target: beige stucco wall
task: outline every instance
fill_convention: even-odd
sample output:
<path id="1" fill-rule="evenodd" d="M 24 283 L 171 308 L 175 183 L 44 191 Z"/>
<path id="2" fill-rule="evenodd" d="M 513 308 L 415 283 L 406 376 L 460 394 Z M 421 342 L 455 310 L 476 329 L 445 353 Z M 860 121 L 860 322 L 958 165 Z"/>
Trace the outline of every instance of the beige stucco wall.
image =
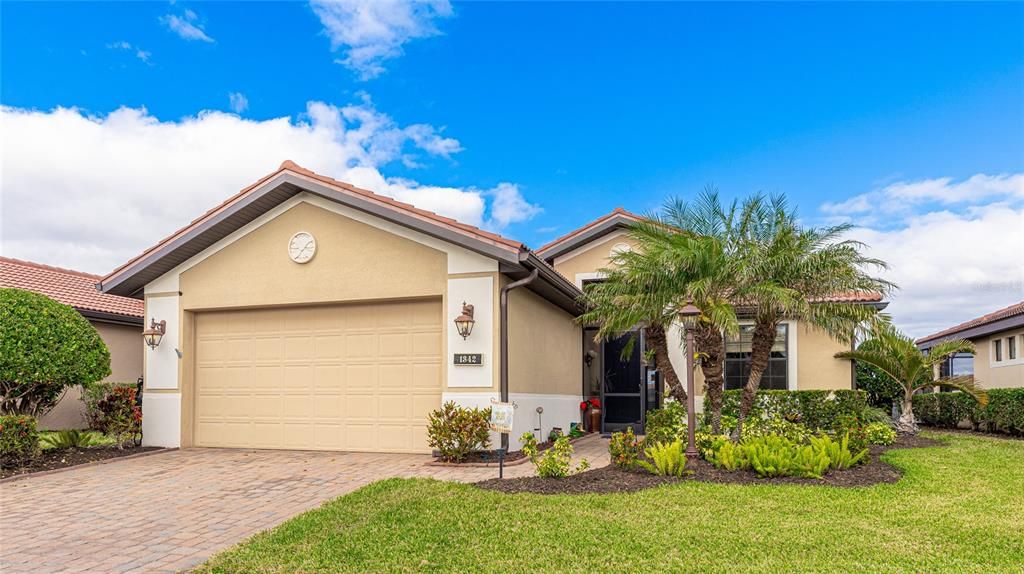
<path id="1" fill-rule="evenodd" d="M 555 269 L 565 277 L 578 285 L 577 274 L 591 274 L 596 272 L 600 269 L 608 267 L 612 248 L 616 245 L 622 243 L 634 246 L 635 242 L 624 233 L 618 232 L 599 239 L 594 243 L 585 245 L 574 251 L 555 259 L 554 264 Z"/>
<path id="2" fill-rule="evenodd" d="M 853 388 L 851 365 L 849 360 L 834 358 L 835 353 L 850 350 L 850 345 L 839 342 L 826 333 L 810 326 L 798 324 L 791 327 L 797 330 L 797 390 L 849 390 Z"/>
<path id="3" fill-rule="evenodd" d="M 582 391 L 582 332 L 574 317 L 526 288 L 522 287 L 509 292 L 509 387 L 511 393 L 525 393 L 571 395 L 579 396 Z"/>
<path id="4" fill-rule="evenodd" d="M 984 388 L 990 389 L 999 388 L 1017 388 L 1024 387 L 1024 349 L 1022 349 L 1024 330 L 1015 330 L 998 333 L 989 336 L 972 340 L 976 346 L 976 352 L 974 360 L 974 378 Z M 992 364 L 992 341 L 997 338 L 1003 339 L 1003 355 L 1005 364 Z M 1007 361 L 1006 337 L 1017 336 L 1017 361 Z"/>
<path id="5" fill-rule="evenodd" d="M 306 203 L 301 203 L 181 274 L 182 308 L 186 310 L 251 306 L 318 303 L 436 296 L 444 294 L 447 278 L 446 257 L 444 253 Z M 297 265 L 286 255 L 289 239 L 300 230 L 311 233 L 317 240 L 317 254 L 307 264 Z"/>
<path id="6" fill-rule="evenodd" d="M 143 344 L 141 335 L 142 327 L 119 325 L 97 322 L 91 322 L 107 346 L 111 356 L 111 374 L 105 381 L 134 383 L 143 372 Z M 81 400 L 81 388 L 75 387 L 68 391 L 55 408 L 38 420 L 39 428 L 48 430 L 76 428 L 84 428 L 86 424 L 84 405 Z"/>

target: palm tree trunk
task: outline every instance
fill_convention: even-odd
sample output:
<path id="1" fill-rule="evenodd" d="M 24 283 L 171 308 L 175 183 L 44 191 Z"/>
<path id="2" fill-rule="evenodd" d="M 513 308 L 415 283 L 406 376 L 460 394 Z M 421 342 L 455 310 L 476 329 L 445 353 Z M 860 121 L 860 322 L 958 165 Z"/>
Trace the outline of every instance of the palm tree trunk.
<path id="1" fill-rule="evenodd" d="M 897 432 L 911 434 L 916 434 L 919 430 L 913 411 L 912 401 L 913 395 L 913 390 L 906 392 L 902 404 L 902 410 L 900 416 L 895 424 Z"/>
<path id="2" fill-rule="evenodd" d="M 687 394 L 674 369 L 669 358 L 667 338 L 663 327 L 659 325 L 651 325 L 645 329 L 645 338 L 647 346 L 654 350 L 655 366 L 661 375 L 670 395 L 676 400 L 685 405 L 687 400 Z"/>
<path id="3" fill-rule="evenodd" d="M 700 366 L 704 377 L 706 406 L 710 413 L 713 432 L 719 435 L 721 428 L 721 419 L 723 402 L 724 382 L 724 368 L 723 364 L 725 353 L 724 337 L 719 329 L 712 325 L 699 323 L 694 331 L 697 349 L 701 356 Z"/>
<path id="4" fill-rule="evenodd" d="M 742 439 L 742 432 L 743 422 L 752 410 L 755 403 L 756 395 L 760 385 L 763 374 L 767 368 L 776 336 L 776 322 L 759 321 L 755 325 L 752 340 L 750 373 L 746 384 L 743 389 L 740 406 L 740 411 L 737 424 L 737 436 Z"/>

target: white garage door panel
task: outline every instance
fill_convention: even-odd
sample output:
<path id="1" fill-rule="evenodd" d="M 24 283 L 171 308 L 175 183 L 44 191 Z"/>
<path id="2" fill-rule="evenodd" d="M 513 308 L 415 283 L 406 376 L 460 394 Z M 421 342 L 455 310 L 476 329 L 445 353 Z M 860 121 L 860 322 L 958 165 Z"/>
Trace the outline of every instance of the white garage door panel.
<path id="1" fill-rule="evenodd" d="M 280 448 L 395 452 L 427 452 L 426 435 L 427 414 L 441 405 L 441 305 L 438 300 L 316 307 L 199 313 L 196 318 L 195 445 L 213 447 Z"/>

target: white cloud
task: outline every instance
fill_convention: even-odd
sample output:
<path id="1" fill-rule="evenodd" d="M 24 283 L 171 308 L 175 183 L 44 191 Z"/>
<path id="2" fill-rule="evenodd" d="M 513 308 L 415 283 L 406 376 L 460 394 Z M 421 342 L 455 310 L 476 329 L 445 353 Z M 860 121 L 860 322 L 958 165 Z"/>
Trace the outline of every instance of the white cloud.
<path id="1" fill-rule="evenodd" d="M 856 215 L 854 221 L 865 226 L 854 229 L 850 235 L 868 244 L 870 254 L 887 262 L 891 268 L 882 275 L 900 285 L 888 309 L 898 326 L 916 338 L 926 335 L 1024 299 L 1024 205 L 1021 184 L 1024 174 L 985 175 L 979 174 L 959 183 L 943 178 L 893 184 L 880 191 L 855 197 L 845 202 L 823 205 L 824 213 Z M 885 201 L 902 201 L 900 211 L 884 212 Z M 915 202 L 934 201 L 939 205 L 931 209 L 923 209 Z M 910 211 L 913 205 L 918 205 L 917 213 Z"/>
<path id="2" fill-rule="evenodd" d="M 461 148 L 456 141 L 399 126 L 365 99 L 359 103 L 342 107 L 311 101 L 301 116 L 252 121 L 227 112 L 207 111 L 175 121 L 162 121 L 144 109 L 122 108 L 103 116 L 90 116 L 77 109 L 59 108 L 47 112 L 0 107 L 0 130 L 19 145 L 2 147 L 0 193 L 3 200 L 0 235 L 3 254 L 98 273 L 106 273 L 289 159 L 313 170 L 478 226 L 500 227 L 529 217 L 539 209 L 525 201 L 513 184 L 502 184 L 492 189 L 441 187 L 385 176 L 380 169 L 392 162 L 401 161 L 413 151 L 443 158 Z"/>
<path id="3" fill-rule="evenodd" d="M 240 114 L 248 109 L 249 105 L 248 99 L 244 94 L 237 92 L 233 92 L 228 94 L 230 109 L 236 113 Z"/>
<path id="4" fill-rule="evenodd" d="M 133 46 L 130 42 L 123 41 L 114 42 L 107 45 L 108 50 L 109 49 L 121 50 L 135 53 L 134 56 L 145 63 L 149 64 L 150 62 L 151 52 L 143 50 L 137 46 Z"/>
<path id="5" fill-rule="evenodd" d="M 193 41 L 197 40 L 209 43 L 213 43 L 214 39 L 207 35 L 202 25 L 198 21 L 198 16 L 194 11 L 186 9 L 181 16 L 173 14 L 168 14 L 160 17 L 159 20 L 172 31 L 182 38 L 189 41 Z"/>
<path id="6" fill-rule="evenodd" d="M 949 177 L 945 177 L 915 181 L 903 181 L 892 183 L 880 189 L 858 195 L 841 202 L 823 204 L 821 210 L 838 217 L 850 217 L 855 215 L 905 213 L 922 204 L 951 205 L 962 204 L 976 204 L 997 198 L 1006 199 L 1024 199 L 1024 173 L 994 175 L 978 174 L 958 183 Z"/>
<path id="7" fill-rule="evenodd" d="M 334 50 L 343 50 L 344 57 L 335 61 L 357 72 L 363 80 L 372 79 L 385 71 L 382 63 L 403 54 L 402 46 L 412 40 L 440 34 L 435 25 L 435 20 L 452 16 L 452 7 L 447 0 L 410 1 L 406 0 L 311 0 L 311 7 L 322 23 Z"/>

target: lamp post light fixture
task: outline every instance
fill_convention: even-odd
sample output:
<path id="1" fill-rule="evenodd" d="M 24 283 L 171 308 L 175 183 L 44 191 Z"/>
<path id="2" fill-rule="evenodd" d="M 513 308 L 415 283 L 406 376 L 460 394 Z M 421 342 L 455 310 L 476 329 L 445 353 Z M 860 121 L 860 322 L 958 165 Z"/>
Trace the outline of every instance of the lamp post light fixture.
<path id="1" fill-rule="evenodd" d="M 685 454 L 688 460 L 695 460 L 699 454 L 695 445 L 695 429 L 696 425 L 694 387 L 694 343 L 693 328 L 696 318 L 701 314 L 700 309 L 691 304 L 687 304 L 679 313 L 683 321 L 685 332 L 687 407 L 687 418 L 688 434 Z"/>
<path id="2" fill-rule="evenodd" d="M 151 324 L 149 328 L 145 329 L 142 333 L 145 342 L 151 349 L 155 349 L 159 345 L 166 330 L 166 321 L 162 320 L 158 322 L 151 318 Z"/>
<path id="3" fill-rule="evenodd" d="M 474 306 L 464 301 L 461 314 L 454 321 L 459 335 L 461 335 L 464 340 L 469 337 L 472 332 L 475 323 L 474 316 Z"/>

